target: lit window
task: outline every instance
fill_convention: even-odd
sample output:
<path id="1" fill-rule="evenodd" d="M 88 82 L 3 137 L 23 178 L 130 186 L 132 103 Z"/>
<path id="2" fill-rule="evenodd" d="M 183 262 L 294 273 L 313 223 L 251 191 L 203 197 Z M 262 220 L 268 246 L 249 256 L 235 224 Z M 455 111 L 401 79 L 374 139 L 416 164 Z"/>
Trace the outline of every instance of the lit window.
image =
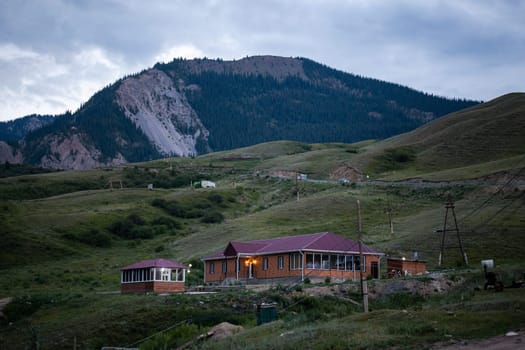
<path id="1" fill-rule="evenodd" d="M 165 281 L 169 281 L 170 279 L 171 270 L 169 269 L 163 269 L 165 268 L 161 269 L 162 273 L 162 280 Z"/>

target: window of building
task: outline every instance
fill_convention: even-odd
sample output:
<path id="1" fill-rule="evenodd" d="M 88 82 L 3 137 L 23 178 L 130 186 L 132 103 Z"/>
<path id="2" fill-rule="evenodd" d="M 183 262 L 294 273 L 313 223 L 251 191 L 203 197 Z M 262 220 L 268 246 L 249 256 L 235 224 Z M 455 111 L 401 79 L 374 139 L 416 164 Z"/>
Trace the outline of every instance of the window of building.
<path id="1" fill-rule="evenodd" d="M 338 255 L 334 255 L 336 254 L 330 256 L 330 269 L 334 270 L 338 270 Z"/>
<path id="2" fill-rule="evenodd" d="M 210 274 L 214 274 L 214 269 L 215 271 L 214 266 L 214 262 L 210 262 L 209 265 L 209 272 Z"/>
<path id="3" fill-rule="evenodd" d="M 284 269 L 284 260 L 283 256 L 278 256 L 278 269 L 280 270 Z"/>
<path id="4" fill-rule="evenodd" d="M 184 269 L 172 269 L 171 272 L 171 281 L 184 282 L 184 278 L 185 274 L 184 273 Z"/>
<path id="5" fill-rule="evenodd" d="M 222 273 L 226 274 L 227 272 L 227 261 L 223 261 L 222 264 Z"/>
<path id="6" fill-rule="evenodd" d="M 306 268 L 313 269 L 314 267 L 314 255 L 312 254 L 306 254 Z"/>
<path id="7" fill-rule="evenodd" d="M 306 253 L 306 268 L 311 269 L 334 270 L 359 271 L 361 264 L 359 255 L 349 255 L 327 254 L 310 253 Z M 295 259 L 291 254 L 290 259 L 290 267 L 292 270 Z M 363 271 L 367 270 L 366 269 L 366 256 L 363 256 Z"/>
<path id="8" fill-rule="evenodd" d="M 323 254 L 322 257 L 322 269 L 327 270 L 331 269 L 330 268 L 330 255 L 326 254 Z"/>
<path id="9" fill-rule="evenodd" d="M 355 271 L 359 271 L 360 269 L 360 256 L 353 256 L 354 267 Z"/>
<path id="10" fill-rule="evenodd" d="M 303 261 L 302 256 L 300 253 L 294 253 L 290 254 L 290 268 L 291 270 L 295 270 L 302 269 L 303 265 Z"/>
<path id="11" fill-rule="evenodd" d="M 348 255 L 346 256 L 345 257 L 345 269 L 348 271 L 352 271 L 353 269 L 353 256 Z"/>
<path id="12" fill-rule="evenodd" d="M 263 270 L 268 270 L 268 259 L 269 258 L 265 257 L 263 259 L 263 267 L 262 265 Z"/>
<path id="13" fill-rule="evenodd" d="M 170 279 L 171 269 L 162 268 L 161 271 L 162 281 L 169 281 Z"/>

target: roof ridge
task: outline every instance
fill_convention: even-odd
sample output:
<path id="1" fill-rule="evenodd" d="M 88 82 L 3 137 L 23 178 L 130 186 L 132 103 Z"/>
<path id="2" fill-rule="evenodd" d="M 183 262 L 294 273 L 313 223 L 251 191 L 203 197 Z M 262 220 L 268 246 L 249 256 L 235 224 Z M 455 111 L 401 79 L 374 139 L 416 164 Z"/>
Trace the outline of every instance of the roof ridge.
<path id="1" fill-rule="evenodd" d="M 257 252 L 258 252 L 270 246 L 272 244 L 268 242 L 264 245 L 264 246 L 258 249 L 257 248 Z"/>
<path id="2" fill-rule="evenodd" d="M 314 233 L 310 235 L 319 235 L 316 239 L 310 242 L 305 246 L 304 245 L 303 249 L 317 242 L 317 241 L 325 236 L 327 235 L 325 234 L 331 233 L 328 231 L 324 231 L 326 232 Z"/>

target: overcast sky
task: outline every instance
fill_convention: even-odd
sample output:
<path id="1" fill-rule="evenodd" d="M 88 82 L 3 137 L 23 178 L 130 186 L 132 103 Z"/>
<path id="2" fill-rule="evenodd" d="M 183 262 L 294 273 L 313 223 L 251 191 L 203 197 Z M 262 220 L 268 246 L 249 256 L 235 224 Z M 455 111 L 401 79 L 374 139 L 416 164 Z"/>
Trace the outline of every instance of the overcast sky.
<path id="1" fill-rule="evenodd" d="M 59 114 L 69 110 L 74 111 L 94 93 L 123 76 L 152 66 L 157 62 L 169 62 L 175 57 L 200 57 L 234 59 L 255 55 L 302 56 L 347 72 L 397 83 L 440 96 L 489 100 L 506 93 L 525 90 L 525 1 L 438 0 L 345 0 L 274 0 L 185 0 L 0 0 L 0 120 L 8 120 L 34 113 L 45 114 Z"/>

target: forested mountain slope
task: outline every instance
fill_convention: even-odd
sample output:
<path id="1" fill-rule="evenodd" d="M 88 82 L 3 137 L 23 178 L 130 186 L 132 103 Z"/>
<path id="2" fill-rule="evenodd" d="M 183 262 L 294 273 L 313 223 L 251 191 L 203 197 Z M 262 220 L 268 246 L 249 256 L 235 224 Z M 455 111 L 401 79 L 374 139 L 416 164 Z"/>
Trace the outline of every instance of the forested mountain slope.
<path id="1" fill-rule="evenodd" d="M 75 112 L 57 116 L 52 123 L 26 134 L 20 134 L 14 147 L 20 155 L 17 159 L 35 165 L 56 168 L 81 169 L 127 162 L 149 160 L 167 156 L 192 156 L 209 152 L 237 148 L 274 140 L 292 140 L 306 142 L 352 142 L 369 139 L 381 139 L 414 129 L 445 114 L 475 105 L 474 101 L 454 100 L 433 96 L 402 86 L 338 71 L 305 58 L 289 58 L 270 56 L 255 56 L 236 61 L 201 59 L 186 60 L 176 59 L 169 63 L 156 65 L 152 68 L 122 79 L 98 92 Z M 0 161 L 7 161 L 3 154 L 15 154 L 13 149 L 3 152 Z"/>

